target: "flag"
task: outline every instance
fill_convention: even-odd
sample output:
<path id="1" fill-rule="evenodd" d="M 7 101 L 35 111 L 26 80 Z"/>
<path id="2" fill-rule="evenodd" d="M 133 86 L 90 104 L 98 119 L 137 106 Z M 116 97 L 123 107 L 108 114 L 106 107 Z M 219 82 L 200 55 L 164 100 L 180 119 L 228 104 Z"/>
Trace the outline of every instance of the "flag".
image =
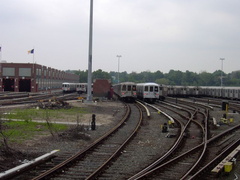
<path id="1" fill-rule="evenodd" d="M 34 54 L 34 49 L 30 50 L 29 49 L 28 54 Z"/>

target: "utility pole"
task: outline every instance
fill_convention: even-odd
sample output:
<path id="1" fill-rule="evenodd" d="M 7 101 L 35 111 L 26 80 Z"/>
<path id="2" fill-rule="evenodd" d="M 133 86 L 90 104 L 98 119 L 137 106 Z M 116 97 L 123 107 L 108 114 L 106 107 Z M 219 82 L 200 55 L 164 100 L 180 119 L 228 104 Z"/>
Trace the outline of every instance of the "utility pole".
<path id="1" fill-rule="evenodd" d="M 220 58 L 221 62 L 222 60 L 221 65 L 221 88 L 223 85 L 223 61 L 226 59 L 224 58 Z"/>
<path id="2" fill-rule="evenodd" d="M 119 79 L 119 71 L 120 63 L 120 59 L 122 56 L 121 55 L 117 55 L 118 61 L 118 84 L 120 82 Z"/>
<path id="3" fill-rule="evenodd" d="M 89 48 L 88 65 L 88 80 L 87 97 L 87 101 L 90 102 L 92 101 L 92 40 L 93 18 L 93 0 L 90 0 L 90 17 L 89 34 Z"/>

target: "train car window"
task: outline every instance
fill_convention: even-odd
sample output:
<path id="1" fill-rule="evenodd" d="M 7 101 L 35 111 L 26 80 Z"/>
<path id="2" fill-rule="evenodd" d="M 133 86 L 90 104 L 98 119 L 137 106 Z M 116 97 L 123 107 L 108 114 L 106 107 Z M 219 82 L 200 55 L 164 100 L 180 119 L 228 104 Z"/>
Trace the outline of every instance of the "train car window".
<path id="1" fill-rule="evenodd" d="M 126 91 L 126 85 L 123 85 L 122 87 L 122 91 Z"/>
<path id="2" fill-rule="evenodd" d="M 134 84 L 132 87 L 133 92 L 134 91 L 136 91 L 136 86 Z"/>
<path id="3" fill-rule="evenodd" d="M 153 92 L 153 86 L 150 86 L 150 92 Z"/>
<path id="4" fill-rule="evenodd" d="M 160 91 L 158 89 L 158 85 L 157 87 L 156 85 L 154 91 L 156 92 Z"/>
<path id="5" fill-rule="evenodd" d="M 144 91 L 148 91 L 148 86 L 145 86 Z"/>
<path id="6" fill-rule="evenodd" d="M 131 85 L 128 85 L 128 91 L 131 91 Z"/>

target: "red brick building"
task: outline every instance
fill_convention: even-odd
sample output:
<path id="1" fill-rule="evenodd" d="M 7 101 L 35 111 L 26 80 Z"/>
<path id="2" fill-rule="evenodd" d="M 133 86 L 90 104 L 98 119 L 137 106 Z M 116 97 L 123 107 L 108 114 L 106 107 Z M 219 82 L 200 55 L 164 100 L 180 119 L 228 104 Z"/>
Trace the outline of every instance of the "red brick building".
<path id="1" fill-rule="evenodd" d="M 111 82 L 110 80 L 102 79 L 95 79 L 93 83 L 93 96 L 96 97 L 108 97 L 111 90 Z"/>
<path id="2" fill-rule="evenodd" d="M 4 91 L 25 92 L 36 92 L 56 89 L 60 89 L 61 87 L 63 82 L 79 82 L 79 76 L 75 74 L 67 73 L 63 71 L 52 68 L 37 64 L 27 63 L 0 63 L 0 91 Z"/>

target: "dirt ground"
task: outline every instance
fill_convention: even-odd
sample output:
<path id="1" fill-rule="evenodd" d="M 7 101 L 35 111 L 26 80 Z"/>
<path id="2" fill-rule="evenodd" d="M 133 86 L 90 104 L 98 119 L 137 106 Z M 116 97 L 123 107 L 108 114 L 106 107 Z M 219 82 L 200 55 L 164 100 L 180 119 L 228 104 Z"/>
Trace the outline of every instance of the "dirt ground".
<path id="1" fill-rule="evenodd" d="M 124 106 L 121 102 L 117 101 L 106 101 L 91 103 L 84 103 L 80 101 L 69 101 L 69 106 L 79 107 L 83 107 L 87 109 L 88 113 L 81 114 L 78 121 L 79 125 L 83 125 L 85 127 L 89 127 L 92 120 L 92 115 L 95 114 L 96 116 L 96 126 L 105 128 L 106 127 L 113 122 L 121 118 L 124 111 L 122 107 Z M 29 150 L 26 150 L 33 147 L 37 147 L 40 151 L 42 145 L 46 146 L 45 142 L 49 140 L 54 143 L 49 132 L 44 135 L 38 135 L 27 140 L 20 144 L 14 145 L 11 144 L 11 152 L 5 152 L 4 150 L 0 150 L 0 172 L 11 168 L 19 164 L 22 159 L 33 159 L 39 156 L 37 151 L 35 155 L 34 153 L 28 154 Z M 66 124 L 71 127 L 75 126 L 77 123 L 76 117 L 72 118 L 74 119 L 64 117 L 64 115 L 59 119 L 51 121 L 53 122 Z M 39 121 L 45 121 L 43 120 L 36 120 Z M 21 108 L 26 108 L 25 106 Z M 44 142 L 45 143 L 39 143 Z M 93 134 L 94 136 L 94 131 Z"/>
<path id="2" fill-rule="evenodd" d="M 80 101 L 71 101 L 68 103 L 72 106 L 77 107 L 84 107 L 88 109 L 89 113 L 88 113 L 81 115 L 80 120 L 80 124 L 86 124 L 84 125 L 90 124 L 90 123 L 92 119 L 92 115 L 95 114 L 96 116 L 96 125 L 105 125 L 109 124 L 114 120 L 114 116 L 119 112 L 123 105 L 122 103 L 115 101 L 97 102 L 91 104 L 83 103 Z M 76 122 L 76 119 L 72 119 L 74 120 L 68 120 L 68 122 Z M 64 119 L 63 121 L 65 121 Z"/>

